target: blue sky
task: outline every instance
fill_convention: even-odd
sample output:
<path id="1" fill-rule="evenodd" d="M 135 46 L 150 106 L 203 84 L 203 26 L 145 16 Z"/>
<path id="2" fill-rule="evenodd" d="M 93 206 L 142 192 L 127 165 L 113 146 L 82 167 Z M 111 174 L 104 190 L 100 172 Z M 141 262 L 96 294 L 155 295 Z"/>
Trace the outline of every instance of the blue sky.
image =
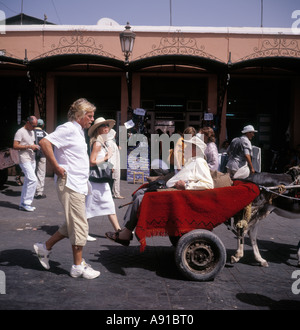
<path id="1" fill-rule="evenodd" d="M 105 17 L 111 18 L 116 21 L 121 25 L 125 25 L 128 20 L 131 25 L 162 25 L 167 26 L 171 24 L 170 16 L 172 17 L 172 26 L 206 26 L 259 27 L 261 23 L 261 0 L 23 0 L 23 11 L 25 14 L 43 19 L 45 13 L 49 21 L 57 24 L 74 25 L 92 25 L 97 24 L 98 20 Z M 295 20 L 291 17 L 294 10 L 300 10 L 300 0 L 263 0 L 263 27 L 283 27 L 290 28 Z M 4 11 L 6 17 L 10 17 L 21 13 L 22 0 L 0 0 L 0 10 Z M 172 9 L 172 15 L 170 15 L 170 4 Z"/>

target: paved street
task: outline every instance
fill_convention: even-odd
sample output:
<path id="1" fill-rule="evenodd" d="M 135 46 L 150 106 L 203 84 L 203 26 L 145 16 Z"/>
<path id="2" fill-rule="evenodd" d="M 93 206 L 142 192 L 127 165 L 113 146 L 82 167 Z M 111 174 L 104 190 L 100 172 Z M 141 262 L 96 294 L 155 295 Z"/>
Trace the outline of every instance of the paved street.
<path id="1" fill-rule="evenodd" d="M 67 239 L 60 242 L 55 246 L 50 258 L 51 271 L 42 270 L 33 249 L 33 243 L 47 240 L 51 234 L 55 232 L 64 218 L 61 206 L 56 195 L 53 178 L 46 178 L 46 199 L 34 200 L 35 212 L 18 211 L 21 188 L 15 184 L 14 177 L 9 177 L 8 182 L 0 191 L 0 271 L 4 272 L 6 281 L 6 294 L 0 294 L 0 310 L 13 309 L 17 310 L 28 309 L 53 309 L 57 310 L 70 309 L 91 309 L 117 311 L 158 310 L 182 312 L 186 310 L 255 310 L 300 309 L 300 285 L 300 270 L 297 266 L 296 247 L 300 238 L 300 219 L 287 219 L 273 214 L 261 223 L 258 238 L 258 242 L 262 255 L 270 263 L 268 268 L 259 267 L 254 259 L 249 240 L 246 238 L 245 257 L 237 264 L 229 264 L 230 256 L 234 253 L 237 243 L 234 234 L 222 224 L 213 231 L 222 239 L 227 251 L 227 262 L 225 267 L 213 281 L 204 283 L 188 281 L 179 273 L 174 262 L 174 250 L 167 237 L 148 238 L 145 252 L 140 254 L 139 243 L 135 238 L 129 247 L 124 247 L 106 239 L 104 233 L 113 229 L 106 216 L 95 218 L 90 221 L 90 233 L 98 239 L 94 242 L 88 242 L 84 250 L 84 258 L 95 269 L 101 271 L 101 276 L 95 280 L 73 279 L 68 275 L 72 264 L 72 256 L 70 244 Z M 121 192 L 127 198 L 123 200 L 116 200 L 117 212 L 121 224 L 126 208 L 118 209 L 119 205 L 131 201 L 130 194 L 139 186 L 122 181 Z"/>

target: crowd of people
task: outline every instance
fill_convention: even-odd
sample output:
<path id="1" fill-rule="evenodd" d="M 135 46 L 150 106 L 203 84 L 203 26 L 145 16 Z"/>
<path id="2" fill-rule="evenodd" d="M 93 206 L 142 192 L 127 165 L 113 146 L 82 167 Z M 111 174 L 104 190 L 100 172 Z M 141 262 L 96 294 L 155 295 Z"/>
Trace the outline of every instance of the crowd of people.
<path id="1" fill-rule="evenodd" d="M 128 246 L 133 237 L 133 233 L 138 221 L 138 211 L 144 195 L 148 191 L 148 186 L 139 189 L 134 195 L 124 217 L 124 228 L 120 227 L 113 198 L 122 198 L 120 190 L 120 159 L 119 148 L 116 142 L 115 120 L 101 117 L 94 120 L 96 107 L 85 99 L 78 99 L 71 106 L 68 112 L 68 121 L 56 128 L 54 132 L 47 134 L 44 130 L 44 121 L 33 116 L 28 117 L 24 126 L 16 132 L 13 145 L 14 149 L 18 150 L 20 158 L 19 166 L 24 174 L 24 178 L 19 209 L 23 211 L 33 212 L 36 208 L 31 205 L 34 198 L 38 199 L 45 198 L 44 188 L 46 169 L 46 160 L 54 170 L 57 194 L 65 212 L 65 221 L 54 234 L 45 242 L 34 244 L 34 249 L 42 266 L 46 269 L 50 269 L 49 258 L 53 247 L 64 238 L 69 238 L 72 247 L 73 263 L 70 272 L 71 277 L 83 277 L 87 279 L 97 278 L 101 274 L 85 262 L 83 255 L 83 249 L 88 241 L 97 240 L 90 235 L 88 222 L 91 218 L 107 215 L 114 231 L 105 233 L 107 238 L 117 243 Z M 252 162 L 252 146 L 251 141 L 257 131 L 252 125 L 247 125 L 241 131 L 241 136 L 234 138 L 231 142 L 225 141 L 218 151 L 214 130 L 210 127 L 204 127 L 197 130 L 193 127 L 187 127 L 170 152 L 170 159 L 171 168 L 161 176 L 157 178 L 149 178 L 149 182 L 163 181 L 166 187 L 181 190 L 202 190 L 231 185 L 233 179 L 240 179 L 245 178 L 255 171 Z M 220 163 L 220 153 L 226 153 L 226 162 Z M 103 171 L 107 172 L 107 168 L 111 177 L 104 176 Z M 88 132 L 89 141 L 87 142 L 84 130 Z M 299 158 L 294 161 L 299 163 Z"/>
<path id="2" fill-rule="evenodd" d="M 219 154 L 213 129 L 210 127 L 201 128 L 198 133 L 192 126 L 185 129 L 181 138 L 179 138 L 172 153 L 174 169 L 163 177 L 159 177 L 159 180 L 165 180 L 166 187 L 171 188 L 173 187 L 179 190 L 198 190 L 213 189 L 214 187 L 227 186 L 232 184 L 231 178 L 246 178 L 253 170 L 253 166 L 251 161 L 252 151 L 252 146 L 250 141 L 256 131 L 252 125 L 247 125 L 242 132 L 242 136 L 235 139 L 226 150 L 228 153 L 228 161 L 227 166 L 228 176 L 225 178 L 219 175 L 217 177 L 212 173 L 218 173 L 219 167 Z M 148 188 L 146 187 L 140 189 L 134 194 L 132 202 L 128 208 L 124 218 L 124 229 L 113 232 L 107 232 L 106 237 L 115 242 L 128 247 L 133 237 L 132 233 L 137 225 L 138 219 L 138 211 L 144 196 Z M 248 167 L 249 172 L 243 168 Z"/>

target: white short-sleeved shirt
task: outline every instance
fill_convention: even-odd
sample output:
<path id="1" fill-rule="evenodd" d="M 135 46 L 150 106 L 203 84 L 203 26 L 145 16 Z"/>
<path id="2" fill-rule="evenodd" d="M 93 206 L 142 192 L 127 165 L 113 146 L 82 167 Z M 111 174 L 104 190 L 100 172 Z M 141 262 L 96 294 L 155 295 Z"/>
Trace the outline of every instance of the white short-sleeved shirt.
<path id="1" fill-rule="evenodd" d="M 243 135 L 243 136 L 233 139 L 229 147 L 227 152 L 229 157 L 228 160 L 226 167 L 231 170 L 237 171 L 240 168 L 246 165 L 247 165 L 247 160 L 245 156 L 246 155 L 250 155 L 252 158 L 252 146 L 251 142 L 248 138 L 247 136 Z"/>
<path id="2" fill-rule="evenodd" d="M 89 165 L 89 158 L 87 152 L 87 145 L 85 139 L 84 132 L 80 124 L 74 121 L 72 122 L 68 122 L 62 125 L 58 126 L 54 132 L 46 136 L 45 139 L 48 139 L 54 146 L 54 155 L 59 165 L 67 171 L 67 179 L 66 186 L 75 191 L 87 195 L 88 191 Z"/>
<path id="3" fill-rule="evenodd" d="M 34 130 L 31 131 L 27 130 L 24 126 L 17 131 L 15 135 L 14 140 L 20 142 L 20 145 L 32 145 L 35 143 L 35 139 Z M 27 149 L 23 150 L 19 150 L 19 157 L 20 163 L 33 162 L 35 161 L 35 152 L 31 149 Z"/>

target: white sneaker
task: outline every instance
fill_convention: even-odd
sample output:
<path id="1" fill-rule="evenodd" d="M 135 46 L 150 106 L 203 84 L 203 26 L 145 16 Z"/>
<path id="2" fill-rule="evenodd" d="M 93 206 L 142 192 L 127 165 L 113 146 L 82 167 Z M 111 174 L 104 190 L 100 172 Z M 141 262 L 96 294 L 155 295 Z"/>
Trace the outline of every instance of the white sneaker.
<path id="1" fill-rule="evenodd" d="M 33 212 L 36 208 L 26 204 L 21 203 L 19 206 L 19 210 L 25 210 L 23 211 Z"/>
<path id="2" fill-rule="evenodd" d="M 41 264 L 44 268 L 48 270 L 50 269 L 49 262 L 49 257 L 51 253 L 51 251 L 47 250 L 45 245 L 42 243 L 35 243 L 33 246 L 39 260 Z"/>
<path id="3" fill-rule="evenodd" d="M 73 265 L 70 272 L 71 277 L 75 278 L 82 277 L 86 279 L 93 279 L 101 275 L 99 271 L 95 271 L 90 265 L 86 263 L 84 259 L 82 259 L 81 265 L 75 266 L 77 265 Z"/>
<path id="4" fill-rule="evenodd" d="M 87 241 L 93 242 L 91 241 L 96 241 L 96 238 L 93 237 L 89 235 L 87 237 Z"/>

